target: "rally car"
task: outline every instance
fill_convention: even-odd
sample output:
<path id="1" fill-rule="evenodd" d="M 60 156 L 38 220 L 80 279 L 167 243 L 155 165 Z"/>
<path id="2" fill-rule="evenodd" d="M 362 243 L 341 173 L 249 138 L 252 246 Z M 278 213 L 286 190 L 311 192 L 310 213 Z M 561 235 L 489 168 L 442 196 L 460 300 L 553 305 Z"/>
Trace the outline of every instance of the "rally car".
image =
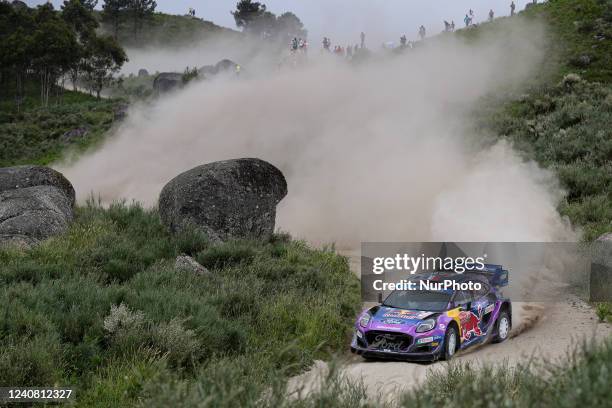
<path id="1" fill-rule="evenodd" d="M 417 282 L 425 282 L 424 286 L 429 289 L 419 290 L 395 290 L 380 304 L 362 312 L 355 324 L 355 330 L 351 344 L 351 351 L 367 358 L 382 358 L 433 361 L 440 359 L 450 360 L 456 352 L 487 341 L 501 342 L 507 339 L 512 326 L 512 314 L 511 301 L 502 295 L 501 288 L 508 285 L 508 272 L 500 265 L 485 265 L 484 269 L 466 271 L 460 274 L 453 271 L 447 271 L 416 275 L 411 279 Z M 432 285 L 432 282 L 444 282 L 445 285 Z M 450 280 L 453 285 L 446 285 Z"/>

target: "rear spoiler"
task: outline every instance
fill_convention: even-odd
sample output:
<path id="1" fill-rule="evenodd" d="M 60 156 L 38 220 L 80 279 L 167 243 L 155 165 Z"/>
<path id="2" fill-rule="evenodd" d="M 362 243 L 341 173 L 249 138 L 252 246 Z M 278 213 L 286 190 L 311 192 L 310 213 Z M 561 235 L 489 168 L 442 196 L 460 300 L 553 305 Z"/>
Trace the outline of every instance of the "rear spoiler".
<path id="1" fill-rule="evenodd" d="M 504 269 L 502 265 L 489 264 L 485 264 L 483 268 L 479 268 L 475 266 L 472 266 L 466 269 L 465 273 L 471 273 L 480 274 L 486 276 L 490 284 L 495 287 L 503 287 L 508 286 L 509 281 L 508 274 L 508 270 Z"/>

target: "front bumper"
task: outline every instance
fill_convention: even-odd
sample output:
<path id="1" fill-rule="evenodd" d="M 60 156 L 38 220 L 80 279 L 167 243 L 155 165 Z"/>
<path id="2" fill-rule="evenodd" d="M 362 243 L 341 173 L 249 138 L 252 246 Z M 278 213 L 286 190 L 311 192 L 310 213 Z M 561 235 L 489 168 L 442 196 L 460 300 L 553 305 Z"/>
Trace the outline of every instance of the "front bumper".
<path id="1" fill-rule="evenodd" d="M 416 353 L 373 350 L 368 349 L 353 345 L 351 347 L 351 352 L 365 357 L 407 361 L 427 361 L 432 362 L 439 359 L 440 355 L 438 350 L 431 352 L 420 352 Z"/>
<path id="2" fill-rule="evenodd" d="M 424 343 L 420 345 L 411 344 L 407 350 L 398 351 L 390 350 L 383 350 L 379 348 L 370 347 L 364 340 L 364 338 L 358 339 L 357 332 L 353 336 L 351 343 L 351 352 L 365 357 L 409 361 L 435 361 L 439 359 L 441 351 L 443 347 L 443 343 L 438 335 L 428 348 L 429 343 Z"/>

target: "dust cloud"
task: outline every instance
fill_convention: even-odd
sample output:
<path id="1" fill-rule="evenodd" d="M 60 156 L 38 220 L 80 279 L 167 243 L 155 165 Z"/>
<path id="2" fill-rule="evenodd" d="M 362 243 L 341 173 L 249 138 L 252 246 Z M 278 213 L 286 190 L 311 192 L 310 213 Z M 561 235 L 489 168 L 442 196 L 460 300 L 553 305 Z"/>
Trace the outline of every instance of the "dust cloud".
<path id="1" fill-rule="evenodd" d="M 315 243 L 336 242 L 339 248 L 355 248 L 360 241 L 553 241 L 574 239 L 573 231 L 555 210 L 562 194 L 552 174 L 521 158 L 506 141 L 493 144 L 481 142 L 470 132 L 474 105 L 482 96 L 520 86 L 542 60 L 543 28 L 506 23 L 496 36 L 468 44 L 453 38 L 431 40 L 404 54 L 377 52 L 366 62 L 354 65 L 312 47 L 308 63 L 298 67 L 273 68 L 282 57 L 259 67 L 255 57 L 243 66 L 248 75 L 198 83 L 146 106 L 132 106 L 129 117 L 103 147 L 90 154 L 56 166 L 73 182 L 81 202 L 93 193 L 105 202 L 122 199 L 134 199 L 153 207 L 164 184 L 178 174 L 202 163 L 242 157 L 259 157 L 282 169 L 288 181 L 289 193 L 278 208 L 277 228 Z"/>

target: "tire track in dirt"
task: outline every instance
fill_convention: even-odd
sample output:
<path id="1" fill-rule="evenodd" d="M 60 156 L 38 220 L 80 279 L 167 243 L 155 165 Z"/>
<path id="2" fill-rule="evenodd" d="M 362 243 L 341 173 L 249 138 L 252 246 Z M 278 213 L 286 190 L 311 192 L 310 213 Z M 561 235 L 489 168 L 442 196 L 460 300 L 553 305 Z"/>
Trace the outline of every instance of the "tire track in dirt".
<path id="1" fill-rule="evenodd" d="M 606 323 L 600 323 L 593 309 L 586 303 L 574 295 L 566 294 L 556 302 L 543 303 L 525 302 L 514 302 L 513 307 L 513 328 L 507 341 L 497 344 L 486 344 L 458 353 L 451 363 L 469 363 L 472 367 L 503 363 L 511 367 L 528 363 L 537 364 L 544 361 L 563 362 L 570 353 L 584 342 L 604 338 L 612 335 L 612 326 Z M 436 371 L 445 369 L 449 363 L 441 361 L 433 363 L 422 363 L 376 360 L 368 361 L 359 356 L 352 355 L 340 363 L 339 372 L 348 379 L 354 381 L 362 381 L 371 399 L 393 402 L 403 390 L 409 389 L 424 381 L 428 375 L 435 375 Z M 292 379 L 289 384 L 289 390 L 293 392 L 309 393 L 318 389 L 328 372 L 328 363 L 321 361 L 316 361 L 311 370 Z M 358 273 L 359 262 L 354 251 L 343 253 L 349 257 L 352 270 Z"/>

